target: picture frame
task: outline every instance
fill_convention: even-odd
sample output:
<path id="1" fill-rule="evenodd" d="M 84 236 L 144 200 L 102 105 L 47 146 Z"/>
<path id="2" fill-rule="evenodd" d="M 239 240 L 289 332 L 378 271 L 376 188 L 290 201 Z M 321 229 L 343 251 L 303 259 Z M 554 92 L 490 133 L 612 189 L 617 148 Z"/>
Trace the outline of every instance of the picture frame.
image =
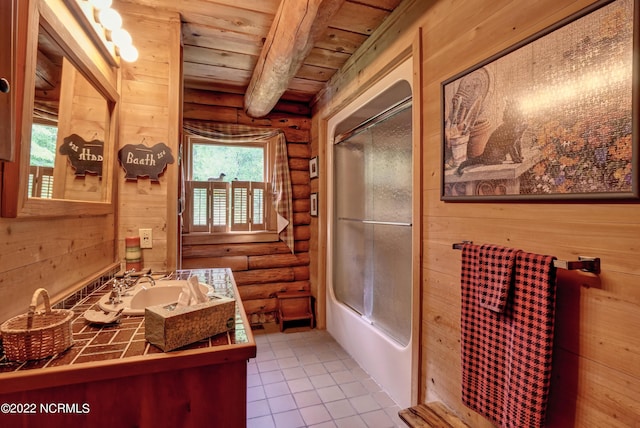
<path id="1" fill-rule="evenodd" d="M 311 193 L 310 198 L 310 212 L 311 216 L 316 217 L 318 216 L 318 194 L 316 193 Z"/>
<path id="2" fill-rule="evenodd" d="M 638 199 L 638 86 L 633 83 L 638 77 L 638 34 L 635 0 L 602 0 L 441 83 L 442 118 L 441 201 Z"/>
<path id="3" fill-rule="evenodd" d="M 319 177 L 318 158 L 317 156 L 312 158 L 309 161 L 309 168 L 310 178 L 317 178 Z"/>

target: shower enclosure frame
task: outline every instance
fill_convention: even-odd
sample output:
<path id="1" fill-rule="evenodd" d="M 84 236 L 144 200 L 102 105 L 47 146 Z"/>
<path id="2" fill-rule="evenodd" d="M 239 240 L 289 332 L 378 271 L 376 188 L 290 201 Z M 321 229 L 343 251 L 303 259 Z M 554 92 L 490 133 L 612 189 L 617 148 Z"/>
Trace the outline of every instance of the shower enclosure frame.
<path id="1" fill-rule="evenodd" d="M 422 180 L 421 165 L 422 155 L 420 137 L 420 114 L 421 110 L 416 68 L 413 55 L 409 57 L 357 97 L 348 105 L 328 120 L 326 155 L 327 159 L 326 212 L 327 216 L 326 231 L 326 322 L 328 331 L 345 349 L 392 397 L 402 407 L 408 407 L 418 402 L 420 386 L 420 353 L 421 245 L 421 229 L 422 215 L 421 202 Z M 377 96 L 397 83 L 404 80 L 411 86 L 412 100 L 412 240 L 411 246 L 412 260 L 411 290 L 412 296 L 411 337 L 407 346 L 402 346 L 371 325 L 367 319 L 336 299 L 333 290 L 333 262 L 332 258 L 334 235 L 334 179 L 333 138 L 338 124 Z M 388 364 L 394 364 L 393 368 Z"/>

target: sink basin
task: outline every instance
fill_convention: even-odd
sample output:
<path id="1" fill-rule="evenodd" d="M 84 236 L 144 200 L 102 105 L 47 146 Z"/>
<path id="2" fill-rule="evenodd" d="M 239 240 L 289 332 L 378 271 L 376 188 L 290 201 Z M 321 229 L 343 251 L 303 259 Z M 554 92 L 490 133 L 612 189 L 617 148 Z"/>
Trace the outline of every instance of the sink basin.
<path id="1" fill-rule="evenodd" d="M 122 315 L 144 315 L 146 306 L 165 305 L 176 303 L 182 290 L 187 284 L 187 280 L 159 280 L 154 287 L 148 282 L 143 282 L 128 290 L 121 298 L 122 302 L 115 304 L 111 304 L 109 300 L 110 294 L 109 292 L 99 300 L 98 304 L 101 309 L 107 311 L 118 311 L 123 308 Z M 205 295 L 211 290 L 208 285 L 200 283 L 200 288 Z"/>

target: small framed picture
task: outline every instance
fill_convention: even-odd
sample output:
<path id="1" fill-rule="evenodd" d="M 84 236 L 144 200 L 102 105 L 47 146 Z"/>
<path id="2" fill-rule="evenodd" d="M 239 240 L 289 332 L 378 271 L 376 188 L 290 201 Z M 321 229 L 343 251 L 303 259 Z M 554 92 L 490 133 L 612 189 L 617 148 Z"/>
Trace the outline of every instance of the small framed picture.
<path id="1" fill-rule="evenodd" d="M 309 166 L 310 178 L 316 178 L 319 176 L 318 171 L 318 157 L 316 156 L 309 160 Z"/>
<path id="2" fill-rule="evenodd" d="M 310 210 L 311 216 L 315 216 L 314 217 L 318 215 L 318 194 L 316 193 L 311 193 L 310 198 L 310 202 L 311 202 L 310 206 Z"/>

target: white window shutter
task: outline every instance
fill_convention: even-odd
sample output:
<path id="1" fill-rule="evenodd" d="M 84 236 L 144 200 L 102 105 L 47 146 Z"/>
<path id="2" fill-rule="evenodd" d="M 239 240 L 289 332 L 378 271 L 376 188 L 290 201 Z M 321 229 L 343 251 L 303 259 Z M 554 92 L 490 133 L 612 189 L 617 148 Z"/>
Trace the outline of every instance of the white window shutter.
<path id="1" fill-rule="evenodd" d="M 187 193 L 189 200 L 187 214 L 189 219 L 188 224 L 189 231 L 196 232 L 210 232 L 210 196 L 209 183 L 205 182 L 196 182 L 190 181 L 186 183 L 187 185 Z"/>
<path id="2" fill-rule="evenodd" d="M 231 187 L 231 231 L 246 231 L 250 230 L 250 182 L 246 181 L 233 181 Z"/>
<path id="3" fill-rule="evenodd" d="M 251 182 L 251 209 L 252 207 L 251 216 L 251 230 L 266 230 L 267 223 L 266 222 L 265 206 L 266 194 L 266 187 L 264 182 Z"/>
<path id="4" fill-rule="evenodd" d="M 211 188 L 212 207 L 211 212 L 212 232 L 227 232 L 229 229 L 229 212 L 228 208 L 229 204 L 229 182 L 210 182 Z"/>

